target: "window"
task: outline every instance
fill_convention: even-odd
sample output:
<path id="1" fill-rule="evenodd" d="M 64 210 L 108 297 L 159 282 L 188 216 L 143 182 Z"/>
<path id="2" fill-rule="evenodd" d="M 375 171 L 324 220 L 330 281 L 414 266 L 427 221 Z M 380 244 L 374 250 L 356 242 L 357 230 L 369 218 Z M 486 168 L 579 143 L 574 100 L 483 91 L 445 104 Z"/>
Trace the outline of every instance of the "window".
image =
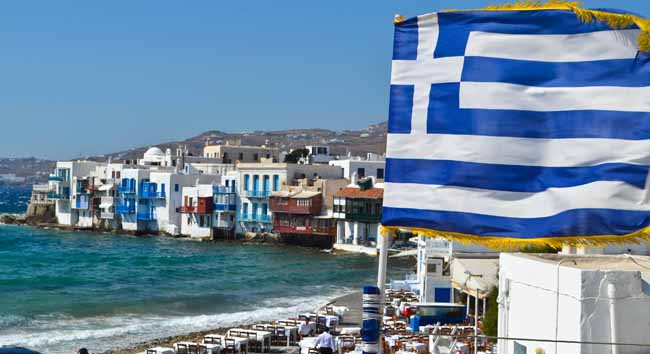
<path id="1" fill-rule="evenodd" d="M 242 161 L 244 160 L 244 153 L 239 153 L 239 160 Z"/>
<path id="2" fill-rule="evenodd" d="M 357 176 L 358 178 L 362 178 L 365 177 L 365 168 L 357 168 Z"/>
<path id="3" fill-rule="evenodd" d="M 312 206 L 311 205 L 311 199 L 298 199 L 297 202 L 297 206 L 306 207 Z"/>
<path id="4" fill-rule="evenodd" d="M 256 163 L 259 159 L 259 153 L 254 153 L 254 158 L 253 158 L 255 162 L 256 160 Z"/>
<path id="5" fill-rule="evenodd" d="M 382 168 L 378 168 L 377 171 L 377 179 L 384 179 L 384 169 Z"/>
<path id="6" fill-rule="evenodd" d="M 179 184 L 175 184 L 174 188 L 175 192 L 179 192 Z"/>
<path id="7" fill-rule="evenodd" d="M 427 264 L 427 273 L 437 273 L 437 264 L 433 263 L 434 264 L 430 263 L 431 264 Z"/>
<path id="8" fill-rule="evenodd" d="M 244 183 L 243 181 L 244 187 L 243 185 L 244 191 L 249 191 L 249 185 L 250 175 L 246 174 L 245 176 L 244 174 Z"/>

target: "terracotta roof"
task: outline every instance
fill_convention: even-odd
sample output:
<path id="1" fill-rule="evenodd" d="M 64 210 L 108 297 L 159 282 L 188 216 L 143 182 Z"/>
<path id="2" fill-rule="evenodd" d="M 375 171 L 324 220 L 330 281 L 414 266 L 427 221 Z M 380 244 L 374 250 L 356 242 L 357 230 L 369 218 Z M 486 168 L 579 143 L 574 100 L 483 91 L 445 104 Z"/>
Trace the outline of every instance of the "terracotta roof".
<path id="1" fill-rule="evenodd" d="M 373 188 L 363 191 L 359 188 L 355 187 L 345 187 L 335 194 L 336 197 L 356 198 L 371 199 L 382 199 L 384 190 L 381 188 Z"/>

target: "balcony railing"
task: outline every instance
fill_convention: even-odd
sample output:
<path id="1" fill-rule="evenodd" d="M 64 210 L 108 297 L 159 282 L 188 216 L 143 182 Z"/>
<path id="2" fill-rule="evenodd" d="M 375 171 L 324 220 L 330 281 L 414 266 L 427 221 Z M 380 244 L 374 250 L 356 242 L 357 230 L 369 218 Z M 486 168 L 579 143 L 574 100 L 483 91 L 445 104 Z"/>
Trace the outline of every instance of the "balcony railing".
<path id="1" fill-rule="evenodd" d="M 236 211 L 236 204 L 234 203 L 225 204 L 215 203 L 214 206 L 214 210 L 217 211 Z"/>
<path id="2" fill-rule="evenodd" d="M 114 219 L 114 213 L 106 212 L 101 212 L 100 214 L 100 218 L 103 219 L 111 220 Z"/>
<path id="3" fill-rule="evenodd" d="M 244 191 L 244 195 L 249 198 L 266 198 L 270 196 L 271 192 L 272 191 L 267 190 L 263 190 L 261 191 L 257 190 L 254 190 L 250 191 Z"/>
<path id="4" fill-rule="evenodd" d="M 180 213 L 194 213 L 196 211 L 196 207 L 192 206 L 181 206 L 179 209 Z"/>
<path id="5" fill-rule="evenodd" d="M 69 194 L 59 193 L 55 192 L 52 192 L 48 193 L 48 198 L 51 199 L 69 199 Z"/>
<path id="6" fill-rule="evenodd" d="M 239 221 L 250 222 L 257 222 L 268 223 L 272 222 L 272 217 L 268 215 L 250 214 L 240 214 L 238 215 L 238 219 Z"/>
<path id="7" fill-rule="evenodd" d="M 48 181 L 59 182 L 61 182 L 65 180 L 64 177 L 56 175 L 49 175 L 48 177 Z"/>
<path id="8" fill-rule="evenodd" d="M 133 204 L 120 204 L 115 207 L 115 210 L 117 214 L 130 214 L 135 213 L 135 205 Z"/>
<path id="9" fill-rule="evenodd" d="M 137 215 L 137 220 L 142 221 L 151 221 L 156 220 L 155 213 L 154 213 L 150 211 L 145 211 L 147 212 L 138 212 Z"/>
<path id="10" fill-rule="evenodd" d="M 121 194 L 134 194 L 135 192 L 135 187 L 133 186 L 119 186 L 118 189 L 118 193 Z"/>
<path id="11" fill-rule="evenodd" d="M 232 188 L 231 187 L 221 186 L 214 186 L 213 189 L 213 193 L 216 194 L 235 194 L 236 192 L 232 190 Z"/>
<path id="12" fill-rule="evenodd" d="M 49 192 L 50 190 L 50 188 L 48 184 L 36 184 L 32 186 L 32 190 L 36 192 Z"/>
<path id="13" fill-rule="evenodd" d="M 164 192 L 143 190 L 140 194 L 140 198 L 145 199 L 162 199 L 166 198 L 166 196 Z"/>
<path id="14" fill-rule="evenodd" d="M 329 235 L 333 236 L 336 235 L 336 227 L 316 226 L 300 226 L 282 225 L 278 225 L 274 224 L 274 231 L 281 233 L 299 234 L 303 234 L 307 235 L 312 234 Z"/>

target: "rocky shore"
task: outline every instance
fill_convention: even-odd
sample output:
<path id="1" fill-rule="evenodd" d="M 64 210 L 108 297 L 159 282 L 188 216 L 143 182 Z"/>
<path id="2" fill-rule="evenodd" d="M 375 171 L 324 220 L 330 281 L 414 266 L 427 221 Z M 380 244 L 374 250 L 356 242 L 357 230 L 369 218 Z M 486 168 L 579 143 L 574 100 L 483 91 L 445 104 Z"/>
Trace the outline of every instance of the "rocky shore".
<path id="1" fill-rule="evenodd" d="M 175 342 L 186 341 L 200 342 L 205 335 L 213 333 L 225 334 L 229 328 L 215 328 L 208 330 L 155 339 L 137 344 L 130 347 L 110 350 L 102 354 L 134 354 L 144 352 L 149 348 L 159 346 L 168 347 L 172 347 Z M 360 326 L 362 310 L 362 296 L 361 292 L 355 292 L 350 294 L 333 299 L 330 303 L 340 306 L 348 307 L 349 311 L 344 318 L 341 324 L 343 326 Z M 297 347 L 279 347 L 272 351 L 275 353 L 298 353 Z M 252 325 L 255 323 L 250 323 L 247 325 Z"/>

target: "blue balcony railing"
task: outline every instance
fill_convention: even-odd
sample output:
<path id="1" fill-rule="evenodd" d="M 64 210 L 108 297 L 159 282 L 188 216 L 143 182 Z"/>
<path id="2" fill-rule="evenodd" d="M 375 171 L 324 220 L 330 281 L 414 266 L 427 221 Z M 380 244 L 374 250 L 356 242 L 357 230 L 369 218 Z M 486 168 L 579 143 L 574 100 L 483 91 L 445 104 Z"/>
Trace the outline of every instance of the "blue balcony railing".
<path id="1" fill-rule="evenodd" d="M 261 190 L 263 191 L 257 190 L 254 190 L 250 191 L 244 191 L 244 195 L 247 197 L 252 198 L 266 198 L 271 195 L 271 191 L 267 190 Z"/>
<path id="2" fill-rule="evenodd" d="M 268 215 L 250 214 L 239 214 L 237 218 L 239 221 L 250 222 L 272 223 L 272 217 Z"/>
<path id="3" fill-rule="evenodd" d="M 236 208 L 236 204 L 232 203 L 233 204 L 227 204 L 215 203 L 214 206 L 214 210 L 217 211 L 236 211 L 237 207 Z"/>
<path id="4" fill-rule="evenodd" d="M 121 194 L 134 194 L 135 192 L 135 187 L 131 185 L 122 186 L 122 185 L 118 187 L 118 193 Z"/>
<path id="5" fill-rule="evenodd" d="M 115 212 L 118 214 L 131 214 L 135 213 L 135 205 L 133 204 L 117 204 L 115 208 Z"/>
<path id="6" fill-rule="evenodd" d="M 154 213 L 151 211 L 147 211 L 143 212 L 138 212 L 137 215 L 137 220 L 142 221 L 151 221 L 156 220 L 155 213 Z"/>
<path id="7" fill-rule="evenodd" d="M 221 186 L 214 186 L 213 189 L 213 193 L 216 194 L 232 194 L 236 193 L 231 187 Z"/>
<path id="8" fill-rule="evenodd" d="M 48 193 L 48 199 L 69 199 L 69 194 L 53 192 L 49 192 L 51 193 Z"/>
<path id="9" fill-rule="evenodd" d="M 162 198 L 162 199 L 166 198 L 166 196 L 164 192 L 159 191 L 143 190 L 140 194 L 140 198 L 147 199 L 158 199 Z"/>
<path id="10" fill-rule="evenodd" d="M 75 209 L 86 210 L 89 208 L 89 202 L 87 201 L 82 201 L 78 199 L 77 200 L 75 204 Z"/>

